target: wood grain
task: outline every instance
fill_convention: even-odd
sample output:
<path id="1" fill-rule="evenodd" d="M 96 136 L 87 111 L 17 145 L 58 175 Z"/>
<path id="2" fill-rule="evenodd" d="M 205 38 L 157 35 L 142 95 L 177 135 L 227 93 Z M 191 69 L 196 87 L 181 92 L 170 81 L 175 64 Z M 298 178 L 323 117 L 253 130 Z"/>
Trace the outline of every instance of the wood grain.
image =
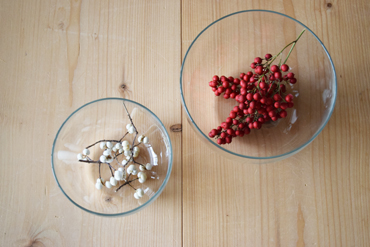
<path id="1" fill-rule="evenodd" d="M 367 80 L 369 76 L 369 18 L 370 4 L 367 0 L 340 1 L 280 0 L 274 1 L 210 0 L 154 1 L 134 0 L 71 1 L 3 0 L 0 4 L 0 128 L 1 161 L 0 174 L 0 246 L 325 246 L 370 246 L 370 170 L 369 166 L 370 134 L 370 89 Z M 338 96 L 334 114 L 322 133 L 302 152 L 282 162 L 268 165 L 242 165 L 226 159 L 206 147 L 194 133 L 187 121 L 180 104 L 179 80 L 181 60 L 191 42 L 200 31 L 213 21 L 227 14 L 244 9 L 269 9 L 287 14 L 308 25 L 325 44 L 333 59 L 338 79 Z M 70 113 L 85 103 L 99 98 L 112 96 L 129 98 L 149 107 L 163 122 L 170 134 L 175 158 L 171 178 L 163 193 L 152 205 L 135 215 L 123 218 L 102 218 L 84 212 L 70 203 L 57 186 L 52 175 L 50 160 L 52 142 L 59 127 Z"/>
<path id="2" fill-rule="evenodd" d="M 181 133 L 170 132 L 170 127 L 181 122 L 178 77 L 181 63 L 180 20 L 180 3 L 171 1 L 82 1 L 78 0 L 64 1 L 4 1 L 0 1 L 1 34 L 0 47 L 1 95 L 0 114 L 2 157 L 3 161 L 0 170 L 0 216 L 0 246 L 181 246 Z M 59 127 L 69 114 L 83 104 L 99 98 L 120 96 L 134 100 L 147 106 L 161 119 L 171 136 L 174 154 L 174 162 L 172 175 L 167 187 L 156 201 L 142 212 L 125 218 L 102 218 L 84 212 L 70 203 L 57 186 L 52 175 L 50 157 L 53 140 Z"/>
<path id="3" fill-rule="evenodd" d="M 370 186 L 369 177 L 369 131 L 367 127 L 370 122 L 368 114 L 362 114 L 369 110 L 369 86 L 365 79 L 369 74 L 367 69 L 369 49 L 364 43 L 370 36 L 368 29 L 370 20 L 366 16 L 370 7 L 369 3 L 362 1 L 343 2 L 332 1 L 210 1 L 182 1 L 182 52 L 183 56 L 192 41 L 200 31 L 213 21 L 227 14 L 244 9 L 268 9 L 284 13 L 295 18 L 308 25 L 326 45 L 334 61 L 338 78 L 338 96 L 335 111 L 329 123 L 315 141 L 297 155 L 278 163 L 266 165 L 243 165 L 227 160 L 205 147 L 185 120 L 183 126 L 183 209 L 184 229 L 183 234 L 184 246 L 217 246 L 366 246 L 370 244 L 369 231 Z"/>

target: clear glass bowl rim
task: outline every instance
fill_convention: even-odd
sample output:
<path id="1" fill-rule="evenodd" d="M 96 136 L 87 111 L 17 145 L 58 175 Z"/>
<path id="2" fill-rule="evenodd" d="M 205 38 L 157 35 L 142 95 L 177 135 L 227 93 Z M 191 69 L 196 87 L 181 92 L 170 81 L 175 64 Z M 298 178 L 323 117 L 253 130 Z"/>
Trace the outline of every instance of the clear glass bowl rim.
<path id="1" fill-rule="evenodd" d="M 146 207 L 154 201 L 161 193 L 165 187 L 169 179 L 172 170 L 173 160 L 173 152 L 171 140 L 167 131 L 165 127 L 159 118 L 150 110 L 146 107 L 141 104 L 131 100 L 127 99 L 114 97 L 108 98 L 103 98 L 96 100 L 90 102 L 83 105 L 76 110 L 68 116 L 59 129 L 54 140 L 52 148 L 51 157 L 52 170 L 54 178 L 58 186 L 65 196 L 75 205 L 79 208 L 94 215 L 110 217 L 127 216 L 135 213 L 141 210 Z M 164 130 L 166 136 L 169 142 L 170 151 L 169 164 L 166 176 L 163 182 L 158 190 L 153 197 L 151 197 L 148 201 L 136 208 L 122 213 L 112 214 L 108 214 L 96 212 L 88 209 L 81 206 L 75 202 L 68 196 L 59 183 L 59 182 L 55 173 L 53 157 L 55 145 L 58 138 L 59 134 L 63 127 L 68 121 L 72 116 L 85 107 L 91 104 L 107 100 L 119 100 L 129 102 L 139 106 L 143 108 L 149 112 L 159 122 L 161 126 Z"/>
<path id="2" fill-rule="evenodd" d="M 188 118 L 199 133 L 211 144 L 227 153 L 243 158 L 254 160 L 268 160 L 277 159 L 281 158 L 285 156 L 288 157 L 298 152 L 304 148 L 308 145 L 319 135 L 330 119 L 334 109 L 336 103 L 337 91 L 337 78 L 335 68 L 331 57 L 329 53 L 323 43 L 312 30 L 311 30 L 305 25 L 299 21 L 289 16 L 275 11 L 258 9 L 254 9 L 250 10 L 244 10 L 232 13 L 222 17 L 216 20 L 210 24 L 200 32 L 192 42 L 189 47 L 184 57 L 181 68 L 180 75 L 180 81 L 181 101 L 188 117 Z M 192 47 L 199 37 L 209 28 L 218 22 L 231 16 L 247 12 L 264 12 L 279 15 L 291 19 L 311 33 L 317 40 L 320 44 L 324 50 L 329 59 L 333 72 L 334 78 L 334 82 L 333 93 L 334 101 L 327 118 L 325 122 L 321 127 L 306 143 L 295 149 L 289 152 L 274 156 L 262 157 L 257 157 L 244 155 L 232 152 L 226 149 L 209 139 L 209 137 L 202 132 L 194 121 L 186 105 L 182 88 L 182 79 L 183 71 L 187 56 Z"/>

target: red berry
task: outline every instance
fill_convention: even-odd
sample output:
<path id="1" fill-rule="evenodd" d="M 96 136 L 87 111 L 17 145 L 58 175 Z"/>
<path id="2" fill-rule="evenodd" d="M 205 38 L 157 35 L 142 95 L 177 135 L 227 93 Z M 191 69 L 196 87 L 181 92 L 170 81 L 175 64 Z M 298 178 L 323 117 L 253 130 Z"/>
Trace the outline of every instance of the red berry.
<path id="1" fill-rule="evenodd" d="M 281 103 L 280 106 L 280 108 L 284 110 L 288 108 L 288 104 L 286 103 Z"/>
<path id="2" fill-rule="evenodd" d="M 257 81 L 255 77 L 252 77 L 248 80 L 253 83 Z"/>
<path id="3" fill-rule="evenodd" d="M 231 144 L 232 138 L 231 136 L 227 136 L 225 139 L 225 143 L 229 144 L 230 142 Z"/>
<path id="4" fill-rule="evenodd" d="M 223 81 L 222 85 L 224 88 L 228 88 L 229 86 L 229 82 L 227 81 Z"/>
<path id="5" fill-rule="evenodd" d="M 286 105 L 288 105 L 288 108 L 292 108 L 294 105 L 294 103 L 292 102 L 290 102 Z"/>
<path id="6" fill-rule="evenodd" d="M 244 103 L 246 99 L 247 98 L 243 95 L 240 95 L 238 99 L 239 103 Z"/>
<path id="7" fill-rule="evenodd" d="M 249 129 L 253 129 L 254 127 L 253 128 L 253 123 L 252 122 L 248 124 Z"/>
<path id="8" fill-rule="evenodd" d="M 263 117 L 259 117 L 258 120 L 258 122 L 263 123 L 264 123 L 264 118 Z"/>
<path id="9" fill-rule="evenodd" d="M 265 57 L 266 60 L 270 60 L 272 57 L 272 55 L 270 54 L 266 54 Z"/>
<path id="10" fill-rule="evenodd" d="M 246 98 L 249 102 L 250 101 L 254 98 L 253 97 L 252 93 L 248 93 L 246 96 Z"/>
<path id="11" fill-rule="evenodd" d="M 268 105 L 268 106 L 273 104 L 273 99 L 271 98 L 267 98 L 266 101 L 266 105 Z"/>
<path id="12" fill-rule="evenodd" d="M 221 76 L 220 79 L 222 83 L 224 81 L 228 79 L 224 76 Z"/>
<path id="13" fill-rule="evenodd" d="M 231 93 L 230 96 L 230 98 L 235 98 L 236 97 L 236 93 Z"/>
<path id="14" fill-rule="evenodd" d="M 218 140 L 217 138 L 217 142 L 220 146 L 222 143 L 222 139 L 220 137 Z"/>
<path id="15" fill-rule="evenodd" d="M 244 77 L 245 73 L 241 73 L 240 75 L 240 79 L 242 79 Z"/>
<path id="16" fill-rule="evenodd" d="M 231 123 L 233 121 L 231 117 L 227 117 L 229 118 L 226 118 L 225 122 L 227 123 Z"/>
<path id="17" fill-rule="evenodd" d="M 266 83 L 262 81 L 262 83 L 261 81 L 259 85 L 261 89 L 265 89 L 267 86 L 267 84 Z"/>
<path id="18" fill-rule="evenodd" d="M 249 77 L 253 76 L 253 73 L 250 71 L 245 74 Z"/>
<path id="19" fill-rule="evenodd" d="M 284 73 L 285 72 L 289 70 L 289 66 L 287 64 L 283 64 L 282 66 L 281 64 L 281 69 Z"/>
<path id="20" fill-rule="evenodd" d="M 256 57 L 254 60 L 255 63 L 260 64 L 262 63 L 262 59 L 260 57 Z"/>
<path id="21" fill-rule="evenodd" d="M 249 114 L 253 114 L 254 110 L 252 108 L 248 108 L 248 112 Z"/>
<path id="22" fill-rule="evenodd" d="M 255 107 L 256 102 L 255 101 L 251 101 L 253 102 L 250 102 L 249 107 L 252 109 L 256 108 Z"/>
<path id="23" fill-rule="evenodd" d="M 235 79 L 231 76 L 227 78 L 229 79 L 228 80 L 231 82 L 235 81 L 233 80 Z"/>
<path id="24" fill-rule="evenodd" d="M 257 101 L 258 101 L 262 98 L 261 97 L 259 93 L 255 93 L 253 96 L 253 99 Z"/>
<path id="25" fill-rule="evenodd" d="M 233 82 L 234 84 L 239 85 L 240 83 L 240 79 L 236 78 L 233 80 Z"/>
<path id="26" fill-rule="evenodd" d="M 246 109 L 246 105 L 244 103 L 240 103 L 239 105 L 239 109 L 243 110 Z"/>
<path id="27" fill-rule="evenodd" d="M 239 107 L 238 106 L 234 106 L 233 110 L 232 111 L 236 113 L 239 112 Z"/>
<path id="28" fill-rule="evenodd" d="M 214 81 L 219 81 L 219 77 L 216 75 L 214 75 L 212 79 Z"/>
<path id="29" fill-rule="evenodd" d="M 225 91 L 225 94 L 231 94 L 233 90 L 229 88 L 228 87 Z"/>
<path id="30" fill-rule="evenodd" d="M 224 92 L 225 90 L 225 88 L 221 86 L 222 87 L 218 87 L 218 90 L 217 90 L 220 94 Z"/>
<path id="31" fill-rule="evenodd" d="M 275 107 L 272 105 L 270 105 L 266 107 L 266 111 L 269 112 L 275 110 Z"/>
<path id="32" fill-rule="evenodd" d="M 279 69 L 277 65 L 273 65 L 272 67 L 271 65 L 271 69 L 270 67 L 271 72 L 279 72 Z"/>
<path id="33" fill-rule="evenodd" d="M 241 96 L 242 95 L 246 95 L 247 93 L 247 89 L 245 88 L 241 88 L 240 91 Z"/>
<path id="34" fill-rule="evenodd" d="M 245 81 L 249 81 L 250 77 L 248 75 L 244 75 L 244 77 L 242 79 Z"/>
<path id="35" fill-rule="evenodd" d="M 217 91 L 217 88 L 216 87 L 212 87 L 212 91 L 215 92 Z"/>
<path id="36" fill-rule="evenodd" d="M 230 97 L 230 95 L 225 93 L 223 96 L 225 99 L 229 99 Z"/>
<path id="37" fill-rule="evenodd" d="M 244 115 L 247 115 L 248 113 L 248 109 L 244 109 L 243 112 Z"/>
<path id="38" fill-rule="evenodd" d="M 256 67 L 256 63 L 251 63 L 250 67 L 253 69 L 257 68 Z"/>
<path id="39" fill-rule="evenodd" d="M 233 91 L 235 91 L 237 89 L 237 85 L 233 84 L 235 85 L 233 85 L 229 88 Z"/>
<path id="40" fill-rule="evenodd" d="M 221 128 L 223 127 L 219 126 L 217 128 L 218 133 L 223 129 Z"/>
<path id="41" fill-rule="evenodd" d="M 220 134 L 221 138 L 225 138 L 227 136 L 226 132 L 223 132 Z"/>
<path id="42" fill-rule="evenodd" d="M 278 118 L 276 117 L 271 117 L 272 122 L 273 121 L 277 121 Z"/>
<path id="43" fill-rule="evenodd" d="M 247 82 L 243 80 L 240 81 L 240 85 L 242 88 L 246 88 L 247 86 Z"/>
<path id="44" fill-rule="evenodd" d="M 294 73 L 291 72 L 287 74 L 287 77 L 290 79 L 294 78 Z"/>
<path id="45" fill-rule="evenodd" d="M 247 135 L 250 133 L 250 128 L 247 127 L 244 131 L 244 134 Z"/>
<path id="46" fill-rule="evenodd" d="M 297 78 L 293 78 L 288 81 L 292 84 L 295 84 L 297 80 L 295 79 Z"/>
<path id="47" fill-rule="evenodd" d="M 291 94 L 289 94 L 285 96 L 285 101 L 289 102 L 287 103 L 293 102 L 293 95 Z"/>
<path id="48" fill-rule="evenodd" d="M 280 91 L 284 93 L 286 92 L 286 88 L 284 84 L 280 84 Z"/>
<path id="49" fill-rule="evenodd" d="M 273 97 L 274 100 L 277 101 L 281 100 L 281 96 L 279 94 L 275 94 Z"/>
<path id="50" fill-rule="evenodd" d="M 271 117 L 271 118 L 276 116 L 276 112 L 274 111 L 269 111 L 268 115 Z"/>
<path id="51" fill-rule="evenodd" d="M 262 97 L 260 100 L 261 105 L 262 104 L 266 104 L 267 99 L 265 98 L 267 97 Z"/>
<path id="52" fill-rule="evenodd" d="M 274 81 L 275 79 L 274 75 L 272 73 L 269 77 L 270 82 L 271 81 Z"/>
<path id="53" fill-rule="evenodd" d="M 227 130 L 227 134 L 232 135 L 234 134 L 234 130 L 230 128 L 228 129 Z"/>
<path id="54" fill-rule="evenodd" d="M 275 71 L 274 76 L 276 79 L 280 79 L 282 75 L 281 72 L 276 72 Z"/>
<path id="55" fill-rule="evenodd" d="M 279 102 L 275 102 L 274 105 L 275 108 L 280 108 L 280 103 Z"/>
<path id="56" fill-rule="evenodd" d="M 287 112 L 284 110 L 282 110 L 279 114 L 281 118 L 285 118 L 287 116 Z"/>
<path id="57" fill-rule="evenodd" d="M 247 117 L 246 119 L 246 123 L 248 123 L 252 122 L 253 119 L 251 117 Z"/>
<path id="58" fill-rule="evenodd" d="M 222 93 L 218 93 L 220 92 L 218 90 L 213 93 L 217 96 L 218 96 Z"/>
<path id="59" fill-rule="evenodd" d="M 235 133 L 236 136 L 240 136 L 241 133 L 243 133 L 238 130 L 236 130 Z"/>
<path id="60" fill-rule="evenodd" d="M 253 127 L 256 129 L 260 129 L 262 125 L 260 122 L 257 121 L 253 123 Z"/>
<path id="61" fill-rule="evenodd" d="M 238 125 L 239 121 L 235 119 L 233 121 L 233 125 Z"/>
<path id="62" fill-rule="evenodd" d="M 257 66 L 255 69 L 255 73 L 259 75 L 262 75 L 263 71 L 263 67 L 261 66 Z"/>
<path id="63" fill-rule="evenodd" d="M 243 129 L 244 128 L 244 124 L 243 123 L 239 123 L 238 126 L 239 129 Z"/>

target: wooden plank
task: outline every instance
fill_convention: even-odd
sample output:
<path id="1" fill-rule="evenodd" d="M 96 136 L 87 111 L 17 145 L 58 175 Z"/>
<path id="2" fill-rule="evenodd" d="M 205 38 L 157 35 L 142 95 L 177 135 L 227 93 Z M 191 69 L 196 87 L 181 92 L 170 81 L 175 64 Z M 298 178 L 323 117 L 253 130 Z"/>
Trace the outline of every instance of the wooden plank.
<path id="1" fill-rule="evenodd" d="M 329 123 L 315 141 L 297 155 L 278 163 L 266 165 L 243 165 L 228 160 L 206 147 L 194 133 L 188 122 L 184 121 L 183 132 L 183 232 L 184 246 L 225 246 L 370 246 L 369 227 L 370 190 L 369 169 L 370 132 L 368 127 L 370 119 L 367 113 L 370 109 L 369 94 L 369 87 L 366 79 L 369 75 L 368 64 L 369 49 L 366 44 L 370 37 L 368 13 L 370 6 L 368 2 L 359 0 L 350 2 L 326 1 L 233 1 L 182 1 L 182 55 L 184 56 L 189 45 L 199 32 L 213 21 L 227 14 L 245 9 L 268 9 L 284 13 L 295 18 L 308 25 L 324 43 L 331 54 L 335 64 L 338 78 L 338 96 L 335 111 Z M 208 117 L 205 109 L 204 118 Z M 183 119 L 187 118 L 183 112 Z"/>
<path id="2" fill-rule="evenodd" d="M 57 130 L 69 114 L 83 104 L 102 97 L 125 97 L 146 105 L 160 118 L 169 132 L 172 125 L 181 123 L 181 117 L 178 81 L 181 61 L 180 1 L 117 1 L 113 0 L 97 1 L 82 1 L 78 0 L 64 1 L 0 1 L 1 34 L 0 43 L 0 63 L 1 79 L 0 104 L 1 154 L 2 160 L 0 168 L 0 219 L 0 246 L 181 246 L 181 132 L 170 132 L 174 154 L 174 163 L 171 178 L 161 196 L 150 206 L 136 215 L 122 218 L 103 218 L 86 213 L 74 206 L 60 191 L 52 175 L 50 160 L 51 147 Z"/>

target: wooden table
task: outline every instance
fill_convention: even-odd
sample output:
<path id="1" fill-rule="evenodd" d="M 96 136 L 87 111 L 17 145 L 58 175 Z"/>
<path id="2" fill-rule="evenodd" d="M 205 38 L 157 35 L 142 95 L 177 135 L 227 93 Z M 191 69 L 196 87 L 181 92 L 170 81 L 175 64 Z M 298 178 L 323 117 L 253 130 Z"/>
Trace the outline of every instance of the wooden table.
<path id="1" fill-rule="evenodd" d="M 72 1 L 1 0 L 0 5 L 0 126 L 1 130 L 0 203 L 0 246 L 220 246 L 370 246 L 370 171 L 369 166 L 370 126 L 370 58 L 369 42 L 370 38 L 370 2 L 366 0 L 341 1 L 241 0 L 234 1 L 188 0 L 110 0 Z M 203 145 L 187 123 L 180 101 L 179 74 L 182 59 L 190 43 L 206 25 L 227 14 L 244 9 L 269 9 L 287 14 L 308 25 L 326 45 L 336 65 L 338 81 L 338 94 L 337 103 L 331 119 L 321 134 L 306 148 L 297 155 L 273 165 L 244 165 L 233 163 L 211 151 Z M 170 134 L 174 149 L 173 171 L 169 183 L 160 197 L 149 207 L 135 215 L 123 218 L 106 218 L 94 216 L 75 207 L 61 192 L 53 178 L 50 163 L 51 146 L 57 130 L 69 114 L 83 104 L 102 97 L 125 97 L 147 105 L 163 121 Z M 182 132 L 170 132 L 171 126 L 182 124 Z M 212 179 L 202 179 L 204 169 Z"/>

